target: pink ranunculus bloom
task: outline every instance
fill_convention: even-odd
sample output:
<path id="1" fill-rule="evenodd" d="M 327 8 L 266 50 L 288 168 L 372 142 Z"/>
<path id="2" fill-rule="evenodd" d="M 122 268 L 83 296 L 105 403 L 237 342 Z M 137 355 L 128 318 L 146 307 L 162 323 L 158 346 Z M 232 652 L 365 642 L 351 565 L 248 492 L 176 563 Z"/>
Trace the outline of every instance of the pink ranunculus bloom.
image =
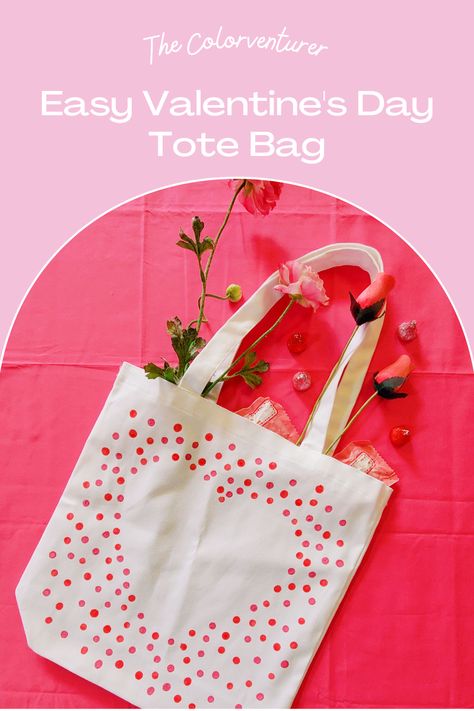
<path id="1" fill-rule="evenodd" d="M 246 179 L 244 187 L 239 194 L 240 201 L 248 212 L 255 215 L 268 215 L 275 207 L 280 196 L 282 188 L 282 183 L 273 181 L 255 180 Z M 241 182 L 241 180 L 234 181 L 234 186 L 238 186 Z"/>
<path id="2" fill-rule="evenodd" d="M 408 376 L 413 369 L 413 364 L 411 358 L 407 355 L 403 353 L 395 362 L 374 374 L 374 386 L 380 396 L 389 399 L 393 399 L 407 396 L 406 393 L 399 392 L 400 387 L 404 384 Z"/>
<path id="3" fill-rule="evenodd" d="M 293 260 L 280 265 L 279 271 L 280 283 L 273 288 L 278 291 L 289 296 L 300 304 L 305 307 L 311 306 L 315 312 L 320 305 L 328 305 L 329 299 L 325 290 L 323 281 L 318 274 L 309 266 L 303 264 L 297 260 Z"/>
<path id="4" fill-rule="evenodd" d="M 351 293 L 351 312 L 357 324 L 358 325 L 375 320 L 381 313 L 384 306 L 387 295 L 393 288 L 395 284 L 395 278 L 388 274 L 382 272 L 378 274 L 367 288 L 361 292 L 356 299 Z"/>

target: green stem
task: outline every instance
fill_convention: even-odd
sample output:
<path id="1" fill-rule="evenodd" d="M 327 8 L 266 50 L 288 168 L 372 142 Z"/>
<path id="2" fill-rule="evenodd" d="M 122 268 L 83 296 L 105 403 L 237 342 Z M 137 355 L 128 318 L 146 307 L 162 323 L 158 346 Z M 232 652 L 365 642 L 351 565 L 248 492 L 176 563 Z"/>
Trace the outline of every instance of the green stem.
<path id="1" fill-rule="evenodd" d="M 208 383 L 201 394 L 205 397 L 217 384 L 225 379 L 227 375 L 235 366 L 240 361 L 250 352 L 254 350 L 256 346 L 274 330 L 278 326 L 295 302 L 295 299 L 291 298 L 290 299 L 287 305 L 280 315 L 273 324 L 246 349 L 243 352 L 237 359 L 233 361 L 229 367 L 214 381 Z"/>
<path id="2" fill-rule="evenodd" d="M 199 263 L 202 286 L 199 313 L 196 328 L 198 334 L 204 318 L 204 310 L 206 295 L 206 289 L 209 272 L 214 256 L 219 240 L 226 226 L 233 208 L 238 195 L 244 187 L 247 180 L 243 180 L 235 191 L 226 213 L 224 220 L 218 231 L 204 271 L 202 270 L 201 263 Z"/>
<path id="3" fill-rule="evenodd" d="M 301 433 L 296 442 L 296 445 L 300 445 L 304 438 L 318 408 L 320 403 L 332 380 L 344 357 L 359 327 L 356 326 L 348 340 L 340 356 L 333 368 L 320 393 L 313 407 Z"/>
<path id="4" fill-rule="evenodd" d="M 340 433 L 326 449 L 324 453 L 327 455 L 338 442 L 340 439 L 350 427 L 356 419 L 370 403 L 378 394 L 376 390 L 359 409 L 353 416 L 349 421 L 345 427 Z"/>
<path id="5" fill-rule="evenodd" d="M 207 293 L 206 296 L 206 298 L 212 298 L 220 300 L 228 300 L 228 296 L 221 296 L 209 293 Z"/>

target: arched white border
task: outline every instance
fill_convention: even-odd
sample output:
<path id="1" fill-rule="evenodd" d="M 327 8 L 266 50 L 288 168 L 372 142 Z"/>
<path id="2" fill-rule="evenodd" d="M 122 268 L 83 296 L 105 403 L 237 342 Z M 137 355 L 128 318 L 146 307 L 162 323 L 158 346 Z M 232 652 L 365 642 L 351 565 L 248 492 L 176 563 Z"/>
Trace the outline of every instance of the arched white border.
<path id="1" fill-rule="evenodd" d="M 64 247 L 85 229 L 105 215 L 126 204 L 147 195 L 163 190 L 183 185 L 218 180 L 226 180 L 233 179 L 226 176 L 222 177 L 202 178 L 165 185 L 142 193 L 121 202 L 106 210 L 92 219 L 78 230 L 57 249 L 47 261 L 31 283 L 24 295 L 11 322 L 2 350 L 0 360 L 0 373 L 2 369 L 5 353 L 11 333 L 23 305 L 35 284 L 45 270 Z M 434 270 L 413 245 L 398 232 L 387 223 L 366 209 L 351 201 L 325 190 L 304 184 L 286 180 L 279 180 L 279 182 L 319 192 L 349 204 L 378 221 L 408 245 L 427 267 L 441 286 L 451 305 L 461 326 L 471 360 L 471 364 L 474 368 L 473 354 L 464 325 L 456 307 L 445 286 Z M 263 180 L 271 180 L 267 177 L 253 178 Z"/>

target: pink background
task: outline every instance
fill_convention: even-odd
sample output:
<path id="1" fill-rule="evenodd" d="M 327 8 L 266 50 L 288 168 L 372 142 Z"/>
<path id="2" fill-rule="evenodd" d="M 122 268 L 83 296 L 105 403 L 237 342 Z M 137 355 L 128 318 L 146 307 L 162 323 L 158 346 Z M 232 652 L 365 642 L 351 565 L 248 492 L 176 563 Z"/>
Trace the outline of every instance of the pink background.
<path id="1" fill-rule="evenodd" d="M 146 0 L 136 3 L 125 0 L 83 0 L 79 3 L 45 0 L 40 3 L 19 0 L 8 5 L 0 51 L 4 68 L 1 161 L 4 168 L 0 316 L 0 343 L 5 339 L 12 318 L 28 286 L 55 250 L 88 222 L 120 202 L 158 187 L 197 178 L 250 174 L 302 183 L 339 195 L 378 216 L 409 240 L 439 275 L 451 295 L 471 336 L 474 329 L 471 283 L 471 262 L 467 257 L 473 239 L 470 225 L 473 92 L 469 91 L 472 3 L 465 1 L 400 0 L 389 4 L 373 0 L 331 3 L 314 0 L 296 3 L 264 0 L 249 7 L 215 0 L 183 5 Z M 274 88 L 278 94 L 319 95 L 323 90 L 352 99 L 357 89 L 377 89 L 389 95 L 435 97 L 435 118 L 428 125 L 415 125 L 403 119 L 381 117 L 362 119 L 352 114 L 341 119 L 205 119 L 152 119 L 142 109 L 131 123 L 120 127 L 103 120 L 44 119 L 40 115 L 41 89 L 63 89 L 68 95 L 131 95 L 139 101 L 141 89 L 168 89 L 185 94 L 200 86 L 210 94 L 227 95 Z M 287 136 L 325 135 L 328 157 L 317 167 L 279 158 L 251 160 L 244 154 L 234 159 L 157 159 L 147 131 L 157 127 L 191 135 L 203 130 L 220 135 L 246 136 L 249 129 L 263 128 Z M 325 43 L 330 49 L 317 57 L 244 50 L 171 55 L 149 68 L 145 36 L 162 32 L 182 40 L 195 31 L 214 34 L 221 23 L 228 32 L 275 35 L 286 25 L 290 36 Z"/>
<path id="2" fill-rule="evenodd" d="M 474 487 L 470 461 L 474 443 L 471 421 L 473 376 L 466 342 L 449 301 L 423 261 L 401 240 L 379 222 L 347 204 L 320 193 L 286 185 L 277 208 L 267 218 L 254 218 L 237 205 L 215 259 L 210 288 L 221 294 L 229 282 L 240 282 L 247 298 L 279 262 L 331 242 L 357 241 L 376 246 L 382 253 L 386 270 L 396 276 L 397 286 L 391 298 L 381 340 L 369 371 L 377 371 L 407 351 L 417 366 L 406 385 L 406 400 L 375 402 L 343 440 L 370 439 L 401 477 L 369 550 L 304 681 L 295 704 L 300 707 L 465 707 L 473 704 L 474 620 L 472 613 L 474 534 Z M 226 180 L 168 189 L 134 201 L 102 217 L 69 243 L 41 276 L 24 305 L 10 339 L 0 380 L 3 406 L 0 410 L 0 459 L 4 462 L 0 516 L 2 586 L 0 592 L 0 705 L 11 707 L 120 707 L 125 703 L 28 650 L 14 598 L 14 588 L 49 518 L 123 360 L 138 364 L 172 355 L 164 329 L 165 319 L 178 313 L 186 321 L 193 319 L 199 285 L 193 256 L 175 247 L 179 227 L 188 228 L 190 216 L 199 213 L 209 234 L 215 234 L 231 195 Z M 244 384 L 228 383 L 219 402 L 233 410 L 249 405 L 258 394 L 268 394 L 283 404 L 299 429 L 354 324 L 348 310 L 348 289 L 358 293 L 367 283 L 361 271 L 348 267 L 322 274 L 332 305 L 315 313 L 297 306 L 258 351 L 272 363 L 261 389 L 253 394 Z M 228 318 L 236 306 L 211 300 L 207 312 L 211 327 L 202 333 L 207 337 Z M 284 342 L 296 328 L 309 334 L 309 348 L 297 358 L 289 354 Z M 421 336 L 410 344 L 401 344 L 395 333 L 398 323 L 416 317 Z M 412 442 L 397 450 L 387 436 L 392 425 L 406 424 L 413 430 Z M 301 395 L 292 390 L 291 375 L 302 367 L 312 374 L 313 388 Z M 270 324 L 278 305 L 249 339 Z M 373 391 L 368 377 L 360 402 Z"/>

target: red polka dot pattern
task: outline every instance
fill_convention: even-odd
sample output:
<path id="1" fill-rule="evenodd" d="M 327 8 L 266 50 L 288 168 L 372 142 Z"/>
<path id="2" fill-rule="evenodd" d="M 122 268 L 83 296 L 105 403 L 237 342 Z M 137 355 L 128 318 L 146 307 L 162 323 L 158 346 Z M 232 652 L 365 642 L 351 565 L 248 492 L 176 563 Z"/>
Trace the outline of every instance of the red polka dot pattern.
<path id="1" fill-rule="evenodd" d="M 284 478 L 277 461 L 263 456 L 248 460 L 240 455 L 237 442 L 217 445 L 215 433 L 206 430 L 188 437 L 186 422 L 178 421 L 166 426 L 137 407 L 128 410 L 122 430 L 110 432 L 110 440 L 99 444 L 98 476 L 91 471 L 90 481 L 80 481 L 81 510 L 65 512 L 62 540 L 49 553 L 48 577 L 40 588 L 41 616 L 48 634 L 69 644 L 81 634 L 76 651 L 90 666 L 91 674 L 105 669 L 131 680 L 145 697 L 160 696 L 160 705 L 194 708 L 217 703 L 241 708 L 243 688 L 247 707 L 264 702 L 266 685 L 284 683 L 284 674 L 291 666 L 291 653 L 299 647 L 293 637 L 318 616 L 318 604 L 337 571 L 344 567 L 344 528 L 349 523 L 334 512 L 323 485 L 315 482 L 309 493 L 295 477 Z M 127 542 L 118 523 L 123 518 L 124 506 L 138 476 L 159 480 L 161 466 L 181 477 L 184 471 L 201 486 L 210 486 L 215 507 L 233 507 L 237 499 L 243 506 L 266 506 L 284 522 L 294 549 L 265 597 L 240 608 L 238 602 L 227 620 L 209 621 L 204 628 L 174 629 L 172 638 L 153 628 L 152 622 L 140 608 L 140 598 L 134 587 L 134 571 L 127 563 Z M 236 674 L 241 667 L 256 670 L 239 684 Z M 219 664 L 210 669 L 207 659 L 217 652 Z"/>

